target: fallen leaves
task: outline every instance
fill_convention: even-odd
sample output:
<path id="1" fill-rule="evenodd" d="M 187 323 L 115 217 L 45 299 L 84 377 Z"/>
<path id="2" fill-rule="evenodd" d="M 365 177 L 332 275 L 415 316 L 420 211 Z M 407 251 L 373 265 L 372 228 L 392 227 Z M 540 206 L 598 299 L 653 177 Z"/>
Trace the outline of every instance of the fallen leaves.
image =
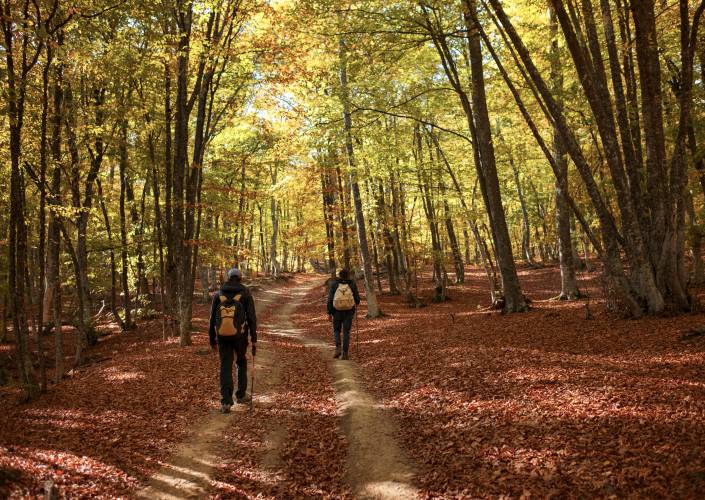
<path id="1" fill-rule="evenodd" d="M 393 413 L 400 433 L 397 439 L 417 466 L 417 481 L 426 498 L 485 497 L 503 498 L 628 497 L 668 497 L 697 498 L 705 489 L 705 346 L 701 341 L 681 342 L 682 333 L 705 323 L 704 314 L 630 321 L 618 319 L 602 311 L 593 277 L 586 277 L 594 320 L 584 321 L 581 302 L 546 301 L 557 289 L 560 277 L 555 267 L 521 272 L 525 290 L 535 299 L 530 313 L 505 316 L 484 310 L 487 300 L 483 275 L 469 271 L 465 285 L 449 288 L 453 301 L 411 310 L 397 297 L 379 296 L 386 318 L 366 321 L 360 312 L 359 352 L 350 353 L 370 391 Z M 181 349 L 175 341 L 162 342 L 160 323 L 146 323 L 141 331 L 107 337 L 90 353 L 94 359 L 111 358 L 88 365 L 31 405 L 16 403 L 5 391 L 0 398 L 5 417 L 0 432 L 0 496 L 40 496 L 43 480 L 52 480 L 62 495 L 80 498 L 131 495 L 189 433 L 194 424 L 215 408 L 218 396 L 217 358 L 204 354 L 205 334 L 195 335 L 195 347 Z M 328 363 L 315 348 L 307 348 L 290 338 L 263 332 L 262 345 L 277 361 L 278 380 L 257 379 L 259 398 L 253 414 L 239 408 L 221 443 L 223 456 L 211 486 L 215 498 L 351 497 L 346 478 L 347 444 L 342 434 Z M 331 343 L 330 325 L 325 315 L 322 287 L 315 289 L 295 315 L 295 324 Z M 196 324 L 204 331 L 207 308 L 196 309 Z M 284 304 L 292 297 L 283 289 L 276 300 Z"/>
<path id="2" fill-rule="evenodd" d="M 453 301 L 418 310 L 409 308 L 397 297 L 379 295 L 381 307 L 391 318 L 360 321 L 360 354 L 353 357 L 360 365 L 367 385 L 395 415 L 401 434 L 399 438 L 419 468 L 418 480 L 428 498 L 449 497 L 643 497 L 698 497 L 705 491 L 705 481 L 691 479 L 705 473 L 705 345 L 678 341 L 683 331 L 705 322 L 704 314 L 630 321 L 618 319 L 602 311 L 594 274 L 582 279 L 589 288 L 593 320 L 584 321 L 583 302 L 546 301 L 559 288 L 560 278 L 556 267 L 521 272 L 526 293 L 535 299 L 530 313 L 504 316 L 483 310 L 488 301 L 482 277 L 477 271 L 466 274 L 466 284 L 449 289 Z M 319 290 L 309 295 L 310 306 L 298 312 L 300 324 L 315 322 L 307 332 L 331 341 Z M 422 294 L 432 294 L 429 279 Z"/>

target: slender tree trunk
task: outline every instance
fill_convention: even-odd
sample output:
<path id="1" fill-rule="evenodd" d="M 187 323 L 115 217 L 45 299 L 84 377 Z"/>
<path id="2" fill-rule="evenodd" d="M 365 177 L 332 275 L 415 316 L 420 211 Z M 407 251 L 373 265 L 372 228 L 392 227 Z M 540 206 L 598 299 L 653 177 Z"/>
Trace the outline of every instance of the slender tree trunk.
<path id="1" fill-rule="evenodd" d="M 699 285 L 705 282 L 705 265 L 703 261 L 702 246 L 702 240 L 703 238 L 702 229 L 698 223 L 695 212 L 693 197 L 690 193 L 686 192 L 687 199 L 686 206 L 690 227 L 690 237 L 691 251 L 693 262 L 693 274 L 692 283 Z"/>
<path id="2" fill-rule="evenodd" d="M 26 82 L 23 75 L 18 75 L 14 58 L 14 22 L 10 19 L 9 4 L 8 11 L 3 13 L 2 25 L 5 49 L 7 94 L 10 98 L 7 101 L 7 113 L 9 118 L 10 146 L 10 219 L 8 281 L 8 288 L 11 292 L 11 307 L 13 322 L 13 333 L 15 337 L 17 366 L 27 398 L 33 398 L 38 391 L 34 370 L 29 355 L 25 279 L 27 264 L 27 232 L 25 222 L 25 190 L 23 172 L 20 166 L 22 151 L 22 138 Z M 24 68 L 19 68 L 22 74 Z"/>
<path id="3" fill-rule="evenodd" d="M 561 276 L 561 290 L 558 298 L 562 300 L 573 300 L 579 298 L 580 294 L 577 285 L 575 270 L 574 254 L 571 235 L 570 215 L 567 198 L 568 186 L 568 165 L 565 148 L 563 144 L 559 130 L 554 126 L 553 135 L 553 157 L 559 174 L 556 178 L 556 220 L 559 254 L 559 261 Z M 557 105 L 563 108 L 563 78 L 561 62 L 561 56 L 557 38 L 557 25 L 553 9 L 549 7 L 549 20 L 551 32 L 551 44 L 550 51 L 551 73 L 550 77 L 553 93 L 556 97 Z"/>
<path id="4" fill-rule="evenodd" d="M 193 4 L 178 0 L 175 14 L 178 33 L 175 109 L 174 116 L 174 144 L 172 203 L 172 219 L 170 226 L 172 235 L 169 248 L 173 263 L 175 282 L 172 287 L 172 301 L 176 307 L 176 315 L 181 347 L 191 345 L 191 319 L 190 314 L 192 298 L 188 292 L 191 286 L 191 250 L 186 239 L 186 220 L 188 219 L 186 203 L 187 178 L 190 112 L 192 108 L 188 99 L 190 47 L 193 12 Z"/>
<path id="5" fill-rule="evenodd" d="M 7 341 L 9 329 L 8 328 L 9 306 L 9 295 L 7 292 L 3 292 L 2 311 L 2 317 L 1 319 L 2 325 L 0 328 L 0 344 L 4 343 Z"/>
<path id="6" fill-rule="evenodd" d="M 126 326 L 124 321 L 117 309 L 117 274 L 115 254 L 113 243 L 112 232 L 108 213 L 103 194 L 102 184 L 98 179 L 97 184 L 99 202 L 103 216 L 105 226 L 108 239 L 110 261 L 111 283 L 110 309 L 115 319 L 118 323 L 122 331 L 126 331 Z"/>
<path id="7" fill-rule="evenodd" d="M 93 325 L 91 289 L 89 279 L 88 248 L 88 226 L 93 199 L 94 184 L 99 172 L 106 149 L 101 130 L 105 120 L 103 107 L 106 91 L 97 87 L 90 88 L 90 100 L 94 108 L 94 124 L 97 130 L 90 153 L 90 164 L 88 173 L 83 181 L 76 134 L 77 120 L 76 106 L 71 85 L 67 85 L 64 96 L 67 112 L 66 126 L 69 152 L 71 160 L 71 186 L 73 207 L 79 212 L 75 217 L 76 237 L 76 244 L 74 248 L 76 256 L 76 260 L 74 268 L 76 277 L 76 287 L 79 300 L 79 322 L 82 333 L 89 345 L 94 345 L 97 341 L 97 336 Z M 82 347 L 77 339 L 76 352 L 76 363 L 80 363 Z M 82 179 L 84 185 L 83 196 L 80 187 Z"/>
<path id="8" fill-rule="evenodd" d="M 337 164 L 336 169 L 336 176 L 338 192 L 338 210 L 341 228 L 343 244 L 343 261 L 345 269 L 352 270 L 352 248 L 350 240 L 348 221 L 347 199 L 348 197 L 346 190 L 344 188 L 344 183 L 340 167 Z"/>
<path id="9" fill-rule="evenodd" d="M 127 132 L 128 124 L 126 118 L 121 121 L 120 127 L 119 150 L 120 197 L 119 204 L 121 249 L 120 253 L 121 259 L 121 283 L 123 294 L 123 320 L 124 329 L 129 330 L 133 329 L 133 323 L 131 317 L 131 307 L 129 281 L 128 252 L 128 244 L 126 214 L 126 194 L 128 182 L 127 173 L 128 156 L 127 145 Z"/>
<path id="10" fill-rule="evenodd" d="M 237 248 L 237 262 L 239 265 L 240 255 L 243 249 L 245 242 L 245 231 L 244 231 L 246 215 L 246 184 L 247 162 L 245 158 L 243 158 L 241 166 L 240 179 L 240 189 L 238 207 L 238 214 L 236 222 L 238 229 L 238 237 L 233 243 Z"/>
<path id="11" fill-rule="evenodd" d="M 278 248 L 277 247 L 278 243 L 279 229 L 278 204 L 275 196 L 273 192 L 270 201 L 270 214 L 272 226 L 272 231 L 270 249 L 270 258 L 271 272 L 273 277 L 276 278 L 279 276 L 280 268 L 277 255 Z M 277 177 L 278 167 L 276 165 L 272 167 L 271 176 L 272 186 L 274 187 L 277 182 Z"/>
<path id="12" fill-rule="evenodd" d="M 479 23 L 477 19 L 477 10 L 475 0 L 463 0 L 464 12 L 468 30 L 468 37 L 472 79 L 472 95 L 476 133 L 481 163 L 478 170 L 484 178 L 488 213 L 491 213 L 491 221 L 496 250 L 497 261 L 501 277 L 505 304 L 503 311 L 508 312 L 520 312 L 526 310 L 527 306 L 522 293 L 513 256 L 504 210 L 502 203 L 496 167 L 490 120 L 486 100 L 481 39 L 479 32 L 474 26 Z"/>
<path id="13" fill-rule="evenodd" d="M 134 283 L 135 295 L 135 303 L 139 304 L 142 295 L 148 293 L 147 288 L 147 282 L 145 274 L 145 265 L 143 249 L 143 243 L 145 200 L 149 184 L 147 181 L 144 185 L 140 199 L 140 210 L 138 211 L 133 184 L 128 175 L 126 179 L 125 190 L 126 202 L 129 207 L 130 217 L 133 235 L 132 242 L 135 248 L 134 253 L 137 261 L 136 270 L 136 275 Z M 133 319 L 133 327 L 135 321 Z"/>
<path id="14" fill-rule="evenodd" d="M 37 261 L 39 269 L 36 291 L 36 301 L 34 326 L 39 365 L 39 392 L 45 392 L 47 388 L 47 380 L 46 359 L 43 341 L 46 286 L 46 249 L 47 229 L 46 222 L 48 155 L 48 126 L 49 104 L 49 80 L 53 62 L 53 51 L 49 46 L 46 51 L 46 62 L 42 75 L 42 88 L 40 130 L 40 162 L 39 185 L 40 196 L 39 219 L 39 238 L 37 252 L 38 256 Z"/>
<path id="15" fill-rule="evenodd" d="M 358 172 L 354 154 L 352 131 L 352 120 L 350 107 L 347 68 L 347 54 L 345 39 L 341 36 L 339 40 L 339 54 L 341 90 L 340 97 L 343 109 L 345 140 L 351 188 L 355 212 L 360 253 L 363 266 L 368 313 L 367 317 L 374 318 L 382 315 L 373 286 L 372 275 L 372 263 L 368 244 L 366 227 L 358 181 Z"/>
<path id="16" fill-rule="evenodd" d="M 60 265 L 61 237 L 60 233 L 58 207 L 62 205 L 61 192 L 61 165 L 62 153 L 61 148 L 62 140 L 63 76 L 63 63 L 59 62 L 55 69 L 53 92 L 53 107 L 51 121 L 52 128 L 51 145 L 51 151 L 53 166 L 51 182 L 51 194 L 49 199 L 50 215 L 48 234 L 47 271 L 46 288 L 51 302 L 46 304 L 45 311 L 51 310 L 51 316 L 55 334 L 55 369 L 54 382 L 58 383 L 63 377 L 64 371 L 64 360 L 61 311 L 62 307 Z M 64 39 L 63 32 L 58 32 L 57 37 L 57 46 L 62 47 Z"/>
<path id="17" fill-rule="evenodd" d="M 385 264 L 387 268 L 388 283 L 391 294 L 399 294 L 397 283 L 398 275 L 398 264 L 396 255 L 394 251 L 394 244 L 391 232 L 389 226 L 389 215 L 387 209 L 386 199 L 384 185 L 381 178 L 378 183 L 377 209 L 378 219 L 378 224 L 383 244 Z"/>
<path id="18" fill-rule="evenodd" d="M 440 241 L 436 212 L 429 184 L 429 175 L 424 167 L 423 154 L 423 142 L 422 133 L 419 126 L 415 126 L 414 132 L 415 154 L 419 187 L 431 238 L 433 269 L 433 277 L 435 282 L 436 294 L 433 300 L 440 302 L 445 300 L 445 286 L 443 262 L 443 252 Z M 429 147 L 429 166 L 433 166 L 434 160 Z"/>
<path id="19" fill-rule="evenodd" d="M 515 163 L 513 155 L 511 151 L 508 151 L 509 162 L 511 167 L 517 191 L 518 198 L 520 202 L 522 217 L 522 252 L 527 263 L 531 266 L 536 266 L 532 256 L 530 236 L 531 238 L 531 229 L 526 201 L 524 195 L 519 175 L 519 171 Z M 503 143 L 502 139 L 499 140 Z"/>
<path id="20" fill-rule="evenodd" d="M 328 256 L 328 268 L 331 278 L 335 278 L 336 274 L 335 247 L 335 236 L 333 218 L 333 204 L 332 195 L 334 188 L 331 184 L 330 174 L 328 169 L 323 165 L 321 171 L 321 176 L 323 203 L 323 211 L 326 228 L 326 232 Z"/>

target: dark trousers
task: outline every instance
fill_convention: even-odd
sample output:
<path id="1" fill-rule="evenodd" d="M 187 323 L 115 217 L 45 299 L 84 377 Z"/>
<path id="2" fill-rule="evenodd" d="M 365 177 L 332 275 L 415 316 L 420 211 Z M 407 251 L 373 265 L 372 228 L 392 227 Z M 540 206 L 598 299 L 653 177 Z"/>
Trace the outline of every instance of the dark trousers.
<path id="1" fill-rule="evenodd" d="M 349 349 L 350 333 L 354 316 L 354 310 L 348 311 L 336 311 L 333 317 L 333 322 L 334 338 L 336 349 L 340 349 L 341 345 L 341 329 L 342 331 L 342 351 L 347 353 Z"/>
<path id="2" fill-rule="evenodd" d="M 237 371 L 237 391 L 235 394 L 237 398 L 241 398 L 246 395 L 247 385 L 247 365 L 246 352 L 248 343 L 247 338 L 229 337 L 222 337 L 218 336 L 218 345 L 220 360 L 220 378 L 221 404 L 226 404 L 230 405 L 234 404 L 233 397 L 234 388 L 232 368 L 234 359 L 236 359 Z"/>

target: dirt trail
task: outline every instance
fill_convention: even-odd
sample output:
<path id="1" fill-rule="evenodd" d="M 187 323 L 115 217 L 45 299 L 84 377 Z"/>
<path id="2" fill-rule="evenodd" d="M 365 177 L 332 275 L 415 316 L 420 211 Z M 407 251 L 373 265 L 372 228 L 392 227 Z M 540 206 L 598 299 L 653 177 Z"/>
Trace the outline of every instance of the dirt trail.
<path id="1" fill-rule="evenodd" d="M 264 326 L 270 331 L 269 335 L 278 335 L 296 339 L 307 348 L 318 349 L 322 362 L 329 364 L 333 377 L 338 407 L 342 422 L 342 430 L 348 439 L 348 482 L 355 497 L 388 499 L 411 498 L 418 496 L 418 491 L 413 484 L 414 472 L 409 460 L 395 441 L 396 429 L 390 417 L 382 407 L 362 386 L 354 361 L 332 361 L 332 347 L 319 340 L 307 337 L 304 331 L 295 327 L 291 320 L 291 315 L 301 303 L 309 290 L 319 283 L 308 280 L 293 290 L 288 290 L 286 301 L 281 301 L 283 293 L 275 289 L 257 294 L 258 310 L 270 305 L 277 308 Z M 147 487 L 138 493 L 137 497 L 150 499 L 197 498 L 206 496 L 218 457 L 216 453 L 218 438 L 239 412 L 248 408 L 236 406 L 232 415 L 222 416 L 214 409 L 189 439 L 179 447 L 167 464 L 163 465 L 150 479 Z M 269 393 L 277 387 L 279 380 L 278 364 L 269 349 L 260 349 L 257 358 L 257 384 L 263 391 L 256 391 L 255 405 L 269 405 Z M 274 472 L 281 468 L 280 452 L 286 441 L 286 430 L 281 426 L 276 426 L 268 432 L 267 448 L 260 466 L 266 472 Z"/>
<path id="2" fill-rule="evenodd" d="M 233 425 L 238 413 L 250 410 L 247 406 L 234 405 L 230 415 L 222 415 L 215 407 L 189 439 L 179 446 L 171 457 L 149 480 L 147 486 L 136 494 L 137 498 L 162 499 L 202 498 L 207 496 L 215 467 L 219 464 L 218 443 L 227 427 Z M 260 348 L 256 358 L 255 405 L 267 404 L 267 392 L 278 384 L 280 376 L 278 366 L 269 350 Z M 271 450 L 280 445 L 282 431 L 275 428 L 272 432 L 272 436 L 267 439 L 269 449 L 265 456 L 263 468 L 273 469 L 277 463 L 277 454 Z M 258 315 L 274 304 L 279 293 L 277 289 L 254 292 Z M 214 359 L 213 375 L 217 377 L 217 360 Z M 270 320 L 269 325 L 265 321 L 265 326 L 277 328 Z M 279 313 L 271 315 L 275 323 Z M 212 390 L 217 390 L 215 382 Z M 251 373 L 252 362 L 249 367 Z"/>
<path id="3" fill-rule="evenodd" d="M 418 497 L 418 491 L 414 484 L 414 471 L 410 461 L 396 441 L 397 430 L 390 416 L 376 399 L 366 391 L 361 383 L 354 361 L 332 360 L 333 347 L 317 339 L 307 337 L 303 330 L 295 327 L 290 318 L 292 313 L 301 303 L 306 294 L 311 288 L 310 284 L 305 288 L 300 288 L 293 292 L 294 299 L 280 309 L 277 334 L 295 338 L 307 347 L 319 349 L 323 361 L 329 363 L 334 380 L 338 408 L 342 421 L 342 429 L 349 443 L 348 458 L 348 482 L 356 498 L 393 499 Z"/>

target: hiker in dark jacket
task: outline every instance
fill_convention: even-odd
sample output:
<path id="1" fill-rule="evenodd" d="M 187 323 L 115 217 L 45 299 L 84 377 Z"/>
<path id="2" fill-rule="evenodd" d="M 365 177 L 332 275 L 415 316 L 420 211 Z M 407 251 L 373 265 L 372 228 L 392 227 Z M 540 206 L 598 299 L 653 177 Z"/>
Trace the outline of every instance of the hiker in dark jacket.
<path id="1" fill-rule="evenodd" d="M 339 273 L 338 278 L 331 283 L 328 295 L 327 305 L 327 309 L 329 317 L 332 321 L 333 325 L 335 345 L 335 353 L 334 358 L 341 358 L 341 328 L 343 333 L 342 350 L 342 359 L 347 360 L 348 358 L 350 331 L 353 319 L 355 316 L 356 306 L 360 304 L 360 298 L 355 281 L 350 279 L 350 272 L 346 269 L 342 269 Z M 341 285 L 347 285 L 352 293 L 352 298 L 354 302 L 349 309 L 337 309 L 335 306 L 336 293 Z M 349 292 L 345 288 L 341 291 Z"/>
<path id="2" fill-rule="evenodd" d="M 238 268 L 232 268 L 227 273 L 228 281 L 224 283 L 219 291 L 214 294 L 212 305 L 209 329 L 210 344 L 213 351 L 219 352 L 220 366 L 221 412 L 228 413 L 233 403 L 233 378 L 232 369 L 234 355 L 236 355 L 237 373 L 237 390 L 235 394 L 238 404 L 244 404 L 251 400 L 246 394 L 247 386 L 247 361 L 246 354 L 248 343 L 248 333 L 252 343 L 252 356 L 256 356 L 257 328 L 257 322 L 254 301 L 248 288 L 241 283 L 242 273 Z M 234 299 L 239 295 L 239 301 L 243 306 L 246 324 L 242 327 L 242 333 L 231 336 L 223 336 L 219 334 L 219 310 L 222 302 L 226 299 Z"/>

